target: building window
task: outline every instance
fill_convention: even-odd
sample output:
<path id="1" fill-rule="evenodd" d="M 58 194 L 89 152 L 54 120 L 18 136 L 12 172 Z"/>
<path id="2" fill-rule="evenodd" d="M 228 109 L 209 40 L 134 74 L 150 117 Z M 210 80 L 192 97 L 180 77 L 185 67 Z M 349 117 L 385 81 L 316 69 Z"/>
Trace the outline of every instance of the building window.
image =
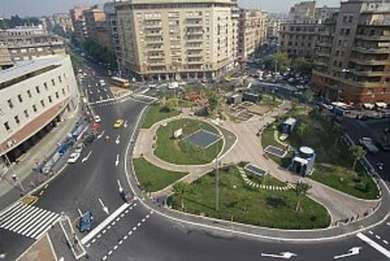
<path id="1" fill-rule="evenodd" d="M 32 96 L 32 95 L 30 90 L 27 90 L 28 97 L 31 98 Z"/>
<path id="2" fill-rule="evenodd" d="M 24 110 L 24 114 L 26 118 L 29 118 L 29 115 L 28 110 Z"/>
<path id="3" fill-rule="evenodd" d="M 55 92 L 55 96 L 58 100 L 59 98 L 59 93 L 57 92 Z"/>
<path id="4" fill-rule="evenodd" d="M 39 86 L 36 86 L 35 88 L 37 93 L 39 94 L 40 92 Z"/>
<path id="5" fill-rule="evenodd" d="M 53 86 L 55 86 L 55 80 L 53 78 L 51 81 Z"/>
<path id="6" fill-rule="evenodd" d="M 21 93 L 20 95 L 19 93 L 18 98 L 19 102 L 22 103 L 23 101 Z"/>
<path id="7" fill-rule="evenodd" d="M 13 109 L 11 108 L 13 108 L 13 104 L 11 99 L 8 99 L 7 101 L 9 108 Z"/>
<path id="8" fill-rule="evenodd" d="M 37 108 L 36 105 L 32 105 L 33 111 L 36 112 L 37 112 Z"/>
<path id="9" fill-rule="evenodd" d="M 40 102 L 42 106 L 42 107 L 46 107 L 45 106 L 44 100 L 41 100 Z"/>
<path id="10" fill-rule="evenodd" d="M 46 82 L 44 82 L 44 88 L 47 92 L 48 89 L 48 86 Z"/>
<path id="11" fill-rule="evenodd" d="M 18 116 L 17 115 L 14 117 L 16 124 L 20 124 L 20 121 Z"/>
<path id="12" fill-rule="evenodd" d="M 52 99 L 51 96 L 48 96 L 49 103 L 52 103 Z"/>
<path id="13" fill-rule="evenodd" d="M 60 83 L 62 83 L 62 79 L 61 76 L 58 76 L 58 79 Z"/>
<path id="14" fill-rule="evenodd" d="M 8 122 L 6 122 L 4 123 L 4 127 L 8 132 L 10 129 L 10 127 Z"/>

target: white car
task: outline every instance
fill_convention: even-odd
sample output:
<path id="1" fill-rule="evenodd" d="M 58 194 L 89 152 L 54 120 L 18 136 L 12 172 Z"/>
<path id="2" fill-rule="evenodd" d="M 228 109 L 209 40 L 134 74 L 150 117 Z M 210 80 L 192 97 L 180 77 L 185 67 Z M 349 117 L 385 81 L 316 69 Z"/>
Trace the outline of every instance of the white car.
<path id="1" fill-rule="evenodd" d="M 94 121 L 97 123 L 101 122 L 101 119 L 99 115 L 95 115 L 94 117 Z"/>
<path id="2" fill-rule="evenodd" d="M 75 152 L 71 154 L 67 162 L 70 163 L 76 163 L 80 156 L 80 153 L 77 153 Z"/>
<path id="3" fill-rule="evenodd" d="M 74 151 L 76 153 L 82 154 L 80 153 L 83 151 L 84 145 L 83 143 L 79 143 L 76 147 Z"/>

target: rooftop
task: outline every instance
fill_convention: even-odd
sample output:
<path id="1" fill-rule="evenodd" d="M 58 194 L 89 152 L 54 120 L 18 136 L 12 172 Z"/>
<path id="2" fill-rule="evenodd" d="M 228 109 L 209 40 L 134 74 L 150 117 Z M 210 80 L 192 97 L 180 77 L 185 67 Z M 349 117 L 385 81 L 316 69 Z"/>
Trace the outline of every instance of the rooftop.
<path id="1" fill-rule="evenodd" d="M 65 57 L 60 55 L 56 55 L 54 56 L 50 56 L 39 58 L 33 60 L 17 62 L 13 67 L 3 70 L 0 71 L 0 85 L 1 85 L 6 82 L 10 81 L 14 79 L 45 68 L 52 65 L 60 65 L 60 63 L 64 58 Z"/>

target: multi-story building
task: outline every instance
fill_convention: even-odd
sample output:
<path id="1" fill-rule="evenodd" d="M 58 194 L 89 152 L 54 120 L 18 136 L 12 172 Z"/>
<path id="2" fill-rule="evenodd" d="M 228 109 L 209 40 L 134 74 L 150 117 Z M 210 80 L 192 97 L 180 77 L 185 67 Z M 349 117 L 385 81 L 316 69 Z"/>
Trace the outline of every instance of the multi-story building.
<path id="1" fill-rule="evenodd" d="M 38 140 L 51 130 L 61 120 L 71 116 L 78 106 L 79 96 L 78 89 L 71 62 L 70 57 L 63 54 L 44 58 L 38 58 L 34 60 L 18 62 L 13 67 L 0 71 L 0 156 L 2 159 L 6 156 L 12 161 L 25 151 L 35 144 Z"/>
<path id="2" fill-rule="evenodd" d="M 321 27 L 316 20 L 310 19 L 305 20 L 307 21 L 302 20 L 296 21 L 290 21 L 281 25 L 279 41 L 279 50 L 283 52 L 287 52 L 288 56 L 293 58 L 296 57 L 304 57 L 310 59 L 313 57 L 315 50 L 318 37 L 318 33 Z"/>
<path id="3" fill-rule="evenodd" d="M 84 13 L 83 13 L 86 8 L 78 6 L 73 8 L 70 11 L 70 15 L 72 22 L 74 30 L 75 38 L 80 41 L 80 40 L 84 40 L 88 35 L 88 33 L 85 20 Z"/>
<path id="4" fill-rule="evenodd" d="M 341 7 L 339 12 L 330 20 L 326 23 L 320 33 L 320 36 L 312 79 L 313 85 L 320 95 L 326 97 L 331 100 L 344 100 L 345 102 L 362 103 L 382 101 L 390 103 L 390 1 L 372 0 L 359 1 L 357 0 L 350 0 L 347 2 L 341 2 Z"/>
<path id="5" fill-rule="evenodd" d="M 326 6 L 320 7 L 315 8 L 315 19 L 321 23 L 325 21 L 339 11 L 339 8 L 337 7 L 329 7 L 325 5 Z"/>
<path id="6" fill-rule="evenodd" d="M 55 29 L 56 27 L 60 28 L 63 33 L 69 33 L 74 31 L 72 20 L 68 13 L 56 13 L 52 15 L 50 20 L 52 29 Z"/>
<path id="7" fill-rule="evenodd" d="M 111 48 L 117 60 L 117 63 L 119 71 L 121 71 L 120 65 L 122 64 L 120 52 L 120 45 L 118 33 L 117 20 L 116 10 L 115 9 L 114 2 L 107 2 L 109 3 L 105 3 L 103 8 L 106 18 L 106 24 L 109 31 L 111 42 Z"/>
<path id="8" fill-rule="evenodd" d="M 103 10 L 99 9 L 96 5 L 90 8 L 83 11 L 87 33 L 87 38 L 95 41 L 101 45 L 107 47 L 111 47 L 111 38 L 109 28 L 106 22 L 106 16 Z"/>
<path id="9" fill-rule="evenodd" d="M 279 34 L 281 29 L 281 25 L 285 20 L 286 19 L 275 15 L 269 15 L 268 20 L 267 27 L 268 25 L 267 32 L 267 38 L 271 40 L 278 40 L 279 38 Z"/>
<path id="10" fill-rule="evenodd" d="M 5 69 L 10 67 L 14 64 L 9 53 L 8 48 L 4 47 L 0 47 L 0 70 Z"/>
<path id="11" fill-rule="evenodd" d="M 264 11 L 260 10 L 253 10 L 241 9 L 239 18 L 238 41 L 238 54 L 241 59 L 244 59 L 254 52 L 256 49 L 258 47 L 266 41 L 267 33 L 267 15 Z"/>
<path id="12" fill-rule="evenodd" d="M 19 27 L 4 30 L 0 30 L 0 47 L 4 47 L 8 49 L 12 61 L 16 61 L 33 59 L 38 57 L 56 54 L 65 54 L 65 46 L 64 41 L 57 36 L 49 34 L 42 26 L 21 26 Z"/>
<path id="13" fill-rule="evenodd" d="M 310 18 L 314 17 L 315 13 L 315 9 L 316 3 L 315 1 L 305 1 L 298 3 L 291 7 L 289 13 L 289 20 L 293 20 L 297 21 L 298 20 Z"/>
<path id="14" fill-rule="evenodd" d="M 215 78 L 233 67 L 237 49 L 236 42 L 237 24 L 236 1 L 228 0 L 134 0 L 125 2 L 119 2 L 115 3 L 120 49 L 121 70 L 133 73 L 143 78 L 155 77 L 168 79 L 191 78 Z"/>

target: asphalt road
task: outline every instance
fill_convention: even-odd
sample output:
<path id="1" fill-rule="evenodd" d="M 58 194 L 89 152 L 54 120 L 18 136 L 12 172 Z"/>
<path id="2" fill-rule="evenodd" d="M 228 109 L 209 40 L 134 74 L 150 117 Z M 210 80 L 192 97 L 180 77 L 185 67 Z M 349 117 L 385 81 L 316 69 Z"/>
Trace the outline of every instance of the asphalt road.
<path id="1" fill-rule="evenodd" d="M 346 254 L 353 247 L 359 248 L 359 254 L 338 259 L 355 261 L 380 260 L 388 260 L 384 255 L 355 236 L 340 240 L 318 243 L 314 242 L 302 243 L 268 242 L 239 237 L 232 235 L 200 230 L 196 228 L 170 221 L 144 208 L 140 202 L 136 201 L 85 245 L 90 260 L 178 261 L 237 260 L 279 260 L 281 253 L 287 252 L 291 253 L 291 260 L 335 260 L 335 256 Z M 35 206 L 58 213 L 65 213 L 76 223 L 79 216 L 79 210 L 83 212 L 89 210 L 94 214 L 94 228 L 108 216 L 103 210 L 101 201 L 109 209 L 110 215 L 124 203 L 119 194 L 118 185 L 118 179 L 124 189 L 128 190 L 125 179 L 124 166 L 125 151 L 139 114 L 144 107 L 144 103 L 129 99 L 125 101 L 93 106 L 94 112 L 102 118 L 100 131 L 104 133 L 102 137 L 85 148 L 78 162 L 67 167 L 62 174 L 51 183 Z M 5 260 L 12 260 L 31 244 L 32 240 L 4 230 L 0 229 L 0 247 L 8 254 Z M 384 223 L 372 230 L 367 231 L 363 234 L 389 251 L 390 233 L 390 226 Z M 97 89 L 96 83 L 100 78 L 96 76 L 84 79 L 83 86 L 93 93 L 88 95 L 91 102 L 100 100 L 100 94 Z M 119 118 L 127 120 L 127 128 L 113 129 L 113 122 Z M 54 247 L 67 249 L 67 245 L 63 244 Z M 90 154 L 89 158 L 83 163 L 81 159 Z M 104 140 L 106 135 L 110 137 L 109 141 Z"/>

